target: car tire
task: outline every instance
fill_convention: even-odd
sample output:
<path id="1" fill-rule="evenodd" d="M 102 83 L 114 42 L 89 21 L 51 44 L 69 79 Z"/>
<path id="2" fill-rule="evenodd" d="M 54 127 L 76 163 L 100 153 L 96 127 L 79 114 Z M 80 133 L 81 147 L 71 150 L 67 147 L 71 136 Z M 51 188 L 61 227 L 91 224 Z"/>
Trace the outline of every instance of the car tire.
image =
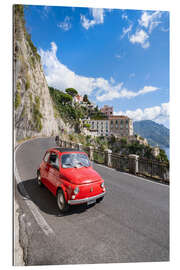
<path id="1" fill-rule="evenodd" d="M 104 198 L 104 196 L 99 198 L 95 201 L 98 203 L 100 203 Z"/>
<path id="2" fill-rule="evenodd" d="M 68 211 L 69 207 L 69 206 L 66 202 L 62 188 L 61 190 L 60 188 L 57 192 L 57 204 L 59 209 L 61 213 L 63 213 L 67 211 Z"/>
<path id="3" fill-rule="evenodd" d="M 41 176 L 39 170 L 37 173 L 37 183 L 39 187 L 40 185 L 40 187 L 44 185 L 42 184 L 41 180 Z"/>

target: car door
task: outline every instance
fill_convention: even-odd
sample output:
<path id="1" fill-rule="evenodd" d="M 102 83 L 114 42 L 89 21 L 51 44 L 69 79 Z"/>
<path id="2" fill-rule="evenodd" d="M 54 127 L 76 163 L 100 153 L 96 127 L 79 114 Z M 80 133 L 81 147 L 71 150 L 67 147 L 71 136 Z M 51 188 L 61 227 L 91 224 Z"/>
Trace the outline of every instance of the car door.
<path id="1" fill-rule="evenodd" d="M 41 167 L 41 180 L 44 185 L 48 184 L 47 183 L 47 178 L 49 167 L 49 162 L 48 164 L 49 160 L 50 153 L 51 152 L 47 151 L 44 156 L 43 161 Z"/>
<path id="2" fill-rule="evenodd" d="M 48 180 L 48 187 L 53 194 L 56 195 L 56 191 L 58 186 L 59 186 L 60 182 L 60 178 L 59 165 L 59 157 L 57 153 L 53 152 L 51 152 L 49 159 L 49 163 Z"/>

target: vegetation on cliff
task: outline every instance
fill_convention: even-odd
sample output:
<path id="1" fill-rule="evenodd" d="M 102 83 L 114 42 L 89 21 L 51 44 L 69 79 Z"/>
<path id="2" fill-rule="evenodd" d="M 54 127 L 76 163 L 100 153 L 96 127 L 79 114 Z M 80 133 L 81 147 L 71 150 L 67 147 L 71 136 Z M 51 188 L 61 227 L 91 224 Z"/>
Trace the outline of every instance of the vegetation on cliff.
<path id="1" fill-rule="evenodd" d="M 104 119 L 108 118 L 104 116 L 97 107 L 93 108 L 88 108 L 88 106 L 84 106 L 75 102 L 73 102 L 73 98 L 78 94 L 77 90 L 73 88 L 67 88 L 64 92 L 58 89 L 51 87 L 49 87 L 49 91 L 54 104 L 56 114 L 58 111 L 59 117 L 61 117 L 65 122 L 69 122 L 72 124 L 76 126 L 76 131 L 80 130 L 81 119 L 88 118 L 86 117 L 90 117 L 93 119 Z M 90 105 L 91 103 L 88 98 L 87 95 L 84 95 L 84 102 L 86 102 Z"/>
<path id="2" fill-rule="evenodd" d="M 168 158 L 164 150 L 160 148 L 160 154 L 156 157 L 155 158 L 152 151 L 152 147 L 148 145 L 146 146 L 137 142 L 128 143 L 126 138 L 125 137 L 120 139 L 115 138 L 114 136 L 108 137 L 103 136 L 97 137 L 93 137 L 89 135 L 86 136 L 77 134 L 70 134 L 67 139 L 74 142 L 83 144 L 85 146 L 92 146 L 99 149 L 103 151 L 106 149 L 111 149 L 113 153 L 115 153 L 123 155 L 135 154 L 141 157 L 141 158 L 145 158 L 153 160 L 155 160 L 163 162 L 169 162 Z"/>
<path id="3" fill-rule="evenodd" d="M 66 123 L 69 122 L 73 125 L 77 126 L 76 127 L 77 132 L 78 131 L 80 123 L 80 119 L 84 118 L 86 109 L 82 107 L 77 105 L 72 106 L 73 99 L 72 95 L 69 94 L 59 90 L 52 87 L 49 87 L 49 91 L 55 107 L 55 110 L 59 115 Z"/>

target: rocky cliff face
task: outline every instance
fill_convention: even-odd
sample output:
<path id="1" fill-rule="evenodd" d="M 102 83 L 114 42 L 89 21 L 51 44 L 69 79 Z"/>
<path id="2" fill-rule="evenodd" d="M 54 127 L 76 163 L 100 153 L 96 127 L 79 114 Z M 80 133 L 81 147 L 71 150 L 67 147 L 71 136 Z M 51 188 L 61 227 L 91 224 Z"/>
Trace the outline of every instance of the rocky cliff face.
<path id="1" fill-rule="evenodd" d="M 59 120 L 55 119 L 53 105 L 49 92 L 48 86 L 42 69 L 41 60 L 36 48 L 33 44 L 30 37 L 25 28 L 24 13 L 23 6 L 19 5 L 14 5 L 14 51 L 13 55 L 14 57 L 13 61 L 14 77 L 14 119 L 15 139 L 18 140 L 28 137 L 37 136 L 49 136 L 58 134 L 60 129 L 65 127 L 64 123 L 60 118 Z"/>

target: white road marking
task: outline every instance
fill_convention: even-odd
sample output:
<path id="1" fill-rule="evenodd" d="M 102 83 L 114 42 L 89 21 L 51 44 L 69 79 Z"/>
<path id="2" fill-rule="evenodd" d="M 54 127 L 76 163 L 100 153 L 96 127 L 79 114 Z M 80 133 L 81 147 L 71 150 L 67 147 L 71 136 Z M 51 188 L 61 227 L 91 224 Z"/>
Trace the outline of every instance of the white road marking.
<path id="1" fill-rule="evenodd" d="M 17 146 L 14 153 L 14 171 L 16 180 L 18 184 L 21 184 L 20 187 L 22 194 L 24 194 L 25 203 L 26 203 L 34 217 L 36 221 L 40 227 L 47 236 L 51 234 L 54 234 L 54 232 L 47 222 L 45 220 L 38 210 L 37 206 L 30 200 L 30 197 L 27 192 L 24 186 L 21 178 L 19 175 L 19 173 L 16 164 L 16 156 L 17 150 L 18 150 L 20 146 L 22 146 L 25 142 Z"/>

